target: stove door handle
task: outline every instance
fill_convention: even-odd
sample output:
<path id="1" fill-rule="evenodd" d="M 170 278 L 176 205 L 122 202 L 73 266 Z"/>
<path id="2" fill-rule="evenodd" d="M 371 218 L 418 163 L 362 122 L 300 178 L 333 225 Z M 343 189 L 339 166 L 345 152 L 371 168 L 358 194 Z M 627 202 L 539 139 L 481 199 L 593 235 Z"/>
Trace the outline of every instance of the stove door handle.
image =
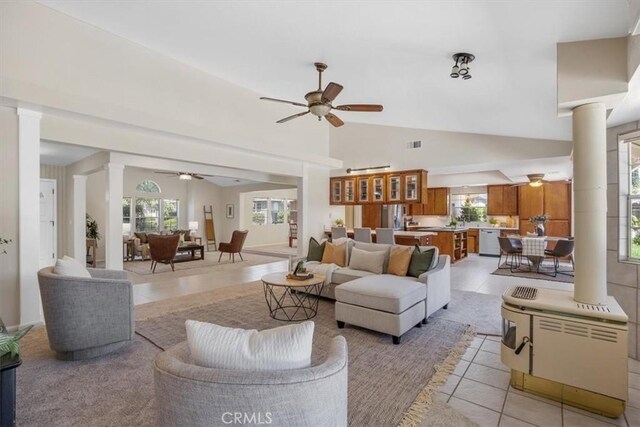
<path id="1" fill-rule="evenodd" d="M 524 338 L 523 336 L 522 342 L 515 351 L 515 354 L 518 355 L 520 354 L 526 344 L 530 341 L 529 337 L 525 336 Z"/>

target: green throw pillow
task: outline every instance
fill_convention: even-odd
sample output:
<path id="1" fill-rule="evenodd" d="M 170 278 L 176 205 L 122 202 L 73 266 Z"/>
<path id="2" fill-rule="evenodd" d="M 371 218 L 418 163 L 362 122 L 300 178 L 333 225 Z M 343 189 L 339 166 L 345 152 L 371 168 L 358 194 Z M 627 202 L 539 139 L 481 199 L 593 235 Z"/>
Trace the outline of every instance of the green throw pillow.
<path id="1" fill-rule="evenodd" d="M 313 236 L 310 240 L 308 250 L 307 261 L 316 261 L 321 262 L 322 260 L 326 242 L 319 243 Z"/>
<path id="2" fill-rule="evenodd" d="M 429 270 L 432 263 L 433 257 L 436 250 L 432 248 L 422 252 L 417 244 L 413 252 L 407 274 L 407 276 L 419 277 L 422 274 Z"/>

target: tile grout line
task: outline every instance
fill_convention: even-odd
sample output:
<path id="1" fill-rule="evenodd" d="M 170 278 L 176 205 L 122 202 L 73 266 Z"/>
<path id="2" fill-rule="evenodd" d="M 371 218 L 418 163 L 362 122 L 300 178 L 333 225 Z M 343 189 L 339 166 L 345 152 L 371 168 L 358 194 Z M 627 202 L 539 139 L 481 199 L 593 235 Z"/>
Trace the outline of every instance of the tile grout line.
<path id="1" fill-rule="evenodd" d="M 475 355 L 471 358 L 471 362 L 470 360 L 468 365 L 460 379 L 452 391 L 447 402 L 448 403 L 457 389 L 460 383 L 465 377 L 465 375 L 467 371 L 473 362 L 473 361 L 477 355 L 480 350 L 480 348 L 486 339 L 486 335 L 485 335 L 477 350 Z"/>

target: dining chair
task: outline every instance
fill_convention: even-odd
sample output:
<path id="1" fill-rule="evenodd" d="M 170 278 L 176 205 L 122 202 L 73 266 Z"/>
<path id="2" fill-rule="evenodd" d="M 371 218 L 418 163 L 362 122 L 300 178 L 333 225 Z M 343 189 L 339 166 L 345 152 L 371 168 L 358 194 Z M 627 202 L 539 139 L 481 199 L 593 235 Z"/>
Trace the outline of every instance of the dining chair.
<path id="1" fill-rule="evenodd" d="M 559 240 L 553 250 L 545 250 L 545 255 L 550 256 L 554 258 L 554 278 L 559 274 L 563 274 L 571 276 L 574 276 L 575 266 L 574 267 L 573 253 L 575 245 L 575 240 L 571 239 L 565 240 Z M 571 264 L 571 271 L 559 271 L 560 259 L 565 257 L 569 257 Z"/>
<path id="2" fill-rule="evenodd" d="M 331 227 L 331 240 L 334 240 L 340 238 L 346 238 L 347 236 L 347 231 L 345 227 Z"/>
<path id="3" fill-rule="evenodd" d="M 529 267 L 529 271 L 532 271 L 532 262 L 535 267 L 536 273 L 541 273 L 540 268 L 543 263 L 546 256 L 545 253 L 547 243 L 545 238 L 533 237 L 524 237 L 522 240 L 522 256 L 527 258 Z"/>
<path id="4" fill-rule="evenodd" d="M 371 243 L 372 241 L 371 229 L 369 228 L 354 228 L 354 240 L 358 242 Z"/>
<path id="5" fill-rule="evenodd" d="M 511 272 L 515 272 L 513 270 L 519 268 L 521 261 L 520 257 L 521 251 L 513 246 L 512 239 L 505 237 L 499 236 L 498 238 L 500 249 L 500 253 L 498 263 L 498 269 L 505 269 L 508 267 L 501 267 L 502 263 L 502 256 L 505 255 L 505 265 L 507 265 Z M 511 264 L 509 261 L 509 257 L 511 257 Z"/>
<path id="6" fill-rule="evenodd" d="M 395 230 L 392 228 L 376 228 L 376 243 L 381 244 L 388 244 L 392 245 L 395 244 Z"/>
<path id="7" fill-rule="evenodd" d="M 298 241 L 297 240 L 297 229 L 298 231 L 297 223 L 293 222 L 292 221 L 289 225 L 289 247 L 292 247 L 293 241 L 294 240 Z"/>

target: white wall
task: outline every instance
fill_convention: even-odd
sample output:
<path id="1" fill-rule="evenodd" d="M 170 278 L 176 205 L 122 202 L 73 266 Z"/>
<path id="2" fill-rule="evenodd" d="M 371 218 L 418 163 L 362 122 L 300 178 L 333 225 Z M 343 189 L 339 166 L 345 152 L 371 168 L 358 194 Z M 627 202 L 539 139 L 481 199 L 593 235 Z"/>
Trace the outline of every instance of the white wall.
<path id="1" fill-rule="evenodd" d="M 297 200 L 297 189 L 291 189 L 269 190 L 246 192 L 240 194 L 240 202 L 238 207 L 236 207 L 236 213 L 239 217 L 241 229 L 245 229 L 249 231 L 245 244 L 245 246 L 258 246 L 288 243 L 289 228 L 289 224 L 286 222 L 279 224 L 269 224 L 257 225 L 253 223 L 252 217 L 253 199 L 257 197 L 262 198 L 284 199 Z"/>

